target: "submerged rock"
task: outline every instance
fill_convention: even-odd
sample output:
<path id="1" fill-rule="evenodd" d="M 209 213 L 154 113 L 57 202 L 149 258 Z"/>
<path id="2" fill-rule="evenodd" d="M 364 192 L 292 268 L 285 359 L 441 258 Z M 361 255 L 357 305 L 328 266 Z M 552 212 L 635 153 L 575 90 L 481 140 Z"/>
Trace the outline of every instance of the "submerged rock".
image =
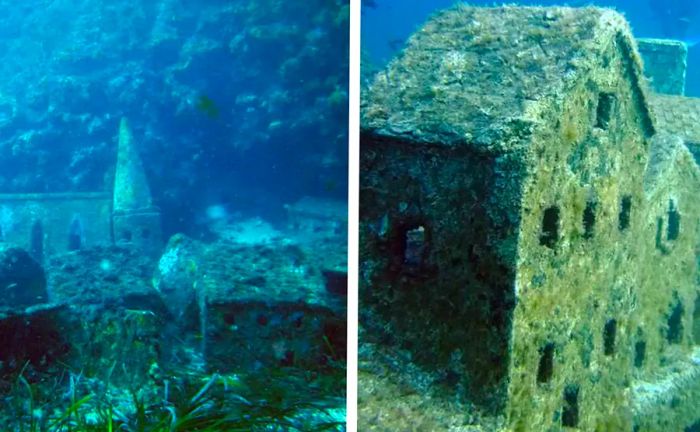
<path id="1" fill-rule="evenodd" d="M 95 246 L 64 254 L 52 256 L 47 265 L 48 278 L 55 300 L 75 305 L 102 304 L 114 304 L 132 308 L 155 310 L 163 307 L 158 295 L 151 285 L 151 279 L 154 260 L 138 251 L 119 246 Z"/>
<path id="2" fill-rule="evenodd" d="M 48 301 L 47 283 L 44 271 L 40 264 L 31 257 L 28 252 L 20 248 L 2 244 L 0 248 L 0 308 L 6 308 L 11 310 L 44 303 Z"/>
<path id="3" fill-rule="evenodd" d="M 60 319 L 68 310 L 65 306 L 49 305 L 36 306 L 14 314 L 0 314 L 0 357 L 0 377 L 16 372 L 30 364 L 34 371 L 45 371 L 52 367 L 57 359 L 63 359 L 70 350 L 66 335 L 61 332 Z"/>
<path id="4" fill-rule="evenodd" d="M 196 289 L 196 278 L 198 266 L 198 256 L 200 247 L 192 240 L 181 234 L 176 234 L 169 240 L 164 252 L 160 258 L 153 277 L 153 286 L 160 294 L 171 316 L 176 319 L 181 318 L 186 311 L 195 304 L 197 296 Z"/>

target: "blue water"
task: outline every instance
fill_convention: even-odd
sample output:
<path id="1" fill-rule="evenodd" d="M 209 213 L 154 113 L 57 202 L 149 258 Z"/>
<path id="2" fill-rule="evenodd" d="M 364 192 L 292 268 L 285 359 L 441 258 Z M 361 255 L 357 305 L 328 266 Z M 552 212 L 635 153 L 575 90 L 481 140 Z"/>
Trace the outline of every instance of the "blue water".
<path id="1" fill-rule="evenodd" d="M 535 1 L 520 0 L 510 3 L 525 5 L 559 5 L 564 4 L 574 6 L 596 5 L 615 8 L 624 14 L 630 23 L 636 37 L 647 37 L 670 38 L 688 41 L 691 46 L 689 50 L 686 92 L 688 96 L 700 96 L 700 78 L 696 78 L 700 70 L 700 49 L 696 44 L 700 37 L 700 0 L 668 0 L 562 1 L 543 0 Z M 407 37 L 426 21 L 431 14 L 457 3 L 453 0 L 374 0 L 363 2 L 362 23 L 362 47 L 370 60 L 378 65 L 382 65 L 400 50 Z M 502 4 L 491 1 L 477 0 L 468 2 L 473 5 L 487 5 Z"/>
<path id="2" fill-rule="evenodd" d="M 235 430 L 270 431 L 345 430 L 345 358 L 346 354 L 349 29 L 349 0 L 309 0 L 301 1 L 261 0 L 0 0 L 0 359 L 0 431 L 150 431 Z"/>
<path id="3" fill-rule="evenodd" d="M 192 231 L 205 209 L 212 205 L 225 205 L 233 211 L 282 218 L 282 206 L 308 195 L 345 200 L 346 180 L 348 49 L 348 0 L 312 0 L 300 8 L 292 2 L 240 0 L 235 1 L 191 0 L 43 0 L 1 1 L 0 31 L 0 192 L 52 192 L 108 190 L 116 153 L 116 136 L 120 117 L 129 117 L 144 161 L 156 204 L 162 208 L 167 233 Z"/>

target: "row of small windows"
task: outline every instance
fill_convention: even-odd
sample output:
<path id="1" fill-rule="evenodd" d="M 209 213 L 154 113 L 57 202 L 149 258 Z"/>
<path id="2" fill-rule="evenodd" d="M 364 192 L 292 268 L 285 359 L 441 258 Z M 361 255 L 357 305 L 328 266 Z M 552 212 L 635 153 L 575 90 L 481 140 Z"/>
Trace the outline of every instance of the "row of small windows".
<path id="1" fill-rule="evenodd" d="M 674 293 L 673 300 L 669 306 L 669 310 L 666 316 L 666 327 L 664 337 L 668 344 L 680 344 L 683 339 L 683 323 L 684 307 L 677 293 Z M 564 389 L 561 416 L 562 425 L 568 427 L 577 427 L 579 420 L 579 386 L 574 384 L 567 384 Z M 548 342 L 539 349 L 539 360 L 536 378 L 538 384 L 544 384 L 550 382 L 554 376 L 555 368 L 554 358 L 556 347 L 553 342 Z M 612 318 L 606 321 L 602 330 L 602 336 L 603 344 L 602 351 L 605 356 L 613 356 L 616 352 L 617 320 Z M 638 328 L 633 349 L 633 363 L 636 368 L 641 368 L 645 361 L 647 346 L 642 330 Z M 691 334 L 694 344 L 700 345 L 700 291 L 694 300 L 693 328 Z M 589 365 L 589 361 L 583 361 L 585 368 Z"/>
<path id="2" fill-rule="evenodd" d="M 32 257 L 39 261 L 43 261 L 44 249 L 44 237 L 45 237 L 43 224 L 40 220 L 36 220 L 32 225 L 29 235 L 29 252 Z M 82 221 L 79 216 L 75 216 L 69 226 L 67 240 L 67 251 L 74 251 L 80 250 L 84 245 L 84 230 Z M 126 230 L 119 233 L 118 240 L 129 242 L 133 240 L 134 235 L 131 230 Z M 149 239 L 152 232 L 147 228 L 143 228 L 137 233 L 140 239 Z M 5 241 L 5 234 L 0 227 L 0 241 Z M 411 255 L 419 255 L 418 251 Z M 419 247 L 411 244 L 414 248 Z"/>
<path id="3" fill-rule="evenodd" d="M 552 206 L 544 210 L 542 221 L 541 231 L 539 239 L 540 245 L 551 248 L 555 247 L 560 237 L 559 229 L 560 225 L 561 212 L 559 206 Z M 595 232 L 597 201 L 589 200 L 586 204 L 582 217 L 583 235 L 584 240 L 593 238 Z M 666 231 L 666 240 L 673 241 L 678 238 L 680 231 L 680 215 L 674 200 L 669 200 L 669 206 L 667 216 L 668 223 Z M 632 196 L 626 195 L 621 198 L 618 216 L 618 229 L 622 232 L 626 231 L 630 226 L 632 206 Z M 661 244 L 661 240 L 663 235 L 663 218 L 659 218 L 657 229 L 657 247 Z"/>
<path id="4" fill-rule="evenodd" d="M 399 240 L 400 244 L 398 248 L 399 255 L 404 259 L 402 264 L 410 268 L 420 268 L 427 254 L 427 234 L 425 226 L 420 223 L 405 229 Z M 552 206 L 544 210 L 542 219 L 541 232 L 539 238 L 540 245 L 554 249 L 560 238 L 560 227 L 561 211 L 558 206 Z M 598 203 L 593 200 L 588 200 L 582 214 L 583 238 L 587 240 L 594 238 L 596 223 L 596 218 Z M 680 231 L 680 221 L 681 217 L 675 201 L 671 199 L 668 206 L 666 231 L 665 236 L 667 241 L 673 241 L 678 239 Z M 620 232 L 624 232 L 630 227 L 632 206 L 632 198 L 629 194 L 621 197 L 617 224 Z M 656 247 L 665 251 L 663 244 L 664 218 L 657 218 Z M 69 240 L 71 250 L 79 249 L 80 239 L 72 233 L 78 231 L 71 226 L 71 234 Z M 131 233 L 123 233 L 122 238 L 126 240 L 131 240 Z M 143 236 L 147 237 L 148 233 L 144 231 Z"/>
<path id="5" fill-rule="evenodd" d="M 680 344 L 684 338 L 683 318 L 685 308 L 676 292 L 666 317 L 665 340 L 670 344 Z M 549 342 L 540 349 L 540 359 L 538 367 L 537 378 L 537 383 L 545 383 L 551 380 L 554 370 L 554 359 L 555 347 L 554 343 Z M 610 357 L 616 353 L 617 322 L 615 319 L 608 319 L 603 328 L 603 354 Z M 694 300 L 693 317 L 693 328 L 691 334 L 692 340 L 695 345 L 700 345 L 700 291 Z M 637 368 L 643 365 L 646 352 L 646 346 L 641 329 L 639 328 L 634 348 L 634 363 Z"/>
<path id="6" fill-rule="evenodd" d="M 29 235 L 29 253 L 36 259 L 41 260 L 44 252 L 43 248 L 44 242 L 44 230 L 42 222 L 37 219 L 32 225 Z M 72 251 L 81 249 L 84 241 L 83 226 L 81 219 L 76 216 L 73 219 L 69 227 L 67 241 L 67 250 Z M 0 228 L 0 241 L 5 241 L 5 232 L 4 234 Z"/>

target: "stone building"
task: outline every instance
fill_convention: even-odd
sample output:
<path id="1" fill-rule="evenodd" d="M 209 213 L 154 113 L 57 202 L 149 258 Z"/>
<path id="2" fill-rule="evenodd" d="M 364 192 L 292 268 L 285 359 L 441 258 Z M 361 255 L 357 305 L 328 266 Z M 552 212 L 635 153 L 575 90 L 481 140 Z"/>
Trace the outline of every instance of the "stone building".
<path id="1" fill-rule="evenodd" d="M 98 244 L 127 243 L 153 254 L 159 253 L 162 246 L 159 210 L 152 204 L 150 191 L 127 119 L 121 119 L 114 190 L 107 192 L 81 192 L 14 194 L 0 194 L 0 240 L 25 248 L 40 263 L 49 255 L 80 249 Z"/>
<path id="2" fill-rule="evenodd" d="M 440 386 L 488 412 L 505 417 L 510 430 L 654 430 L 671 425 L 686 427 L 697 421 L 698 388 L 698 321 L 693 318 L 698 291 L 696 265 L 700 204 L 691 198 L 700 185 L 700 174 L 689 151 L 673 135 L 657 133 L 637 45 L 624 18 L 614 11 L 594 8 L 478 7 L 458 6 L 434 17 L 410 39 L 405 50 L 378 75 L 363 96 L 361 115 L 360 281 L 361 319 L 367 338 L 391 343 L 410 352 L 413 363 L 441 377 Z"/>

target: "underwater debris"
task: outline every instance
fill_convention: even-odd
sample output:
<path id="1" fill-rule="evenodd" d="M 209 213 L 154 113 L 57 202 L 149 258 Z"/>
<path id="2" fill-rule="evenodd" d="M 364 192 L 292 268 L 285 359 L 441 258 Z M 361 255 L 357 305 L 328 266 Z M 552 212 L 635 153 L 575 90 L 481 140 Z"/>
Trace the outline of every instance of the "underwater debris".
<path id="1" fill-rule="evenodd" d="M 220 111 L 217 105 L 214 100 L 205 95 L 200 95 L 197 99 L 195 105 L 197 109 L 211 119 L 215 119 L 219 117 Z"/>

